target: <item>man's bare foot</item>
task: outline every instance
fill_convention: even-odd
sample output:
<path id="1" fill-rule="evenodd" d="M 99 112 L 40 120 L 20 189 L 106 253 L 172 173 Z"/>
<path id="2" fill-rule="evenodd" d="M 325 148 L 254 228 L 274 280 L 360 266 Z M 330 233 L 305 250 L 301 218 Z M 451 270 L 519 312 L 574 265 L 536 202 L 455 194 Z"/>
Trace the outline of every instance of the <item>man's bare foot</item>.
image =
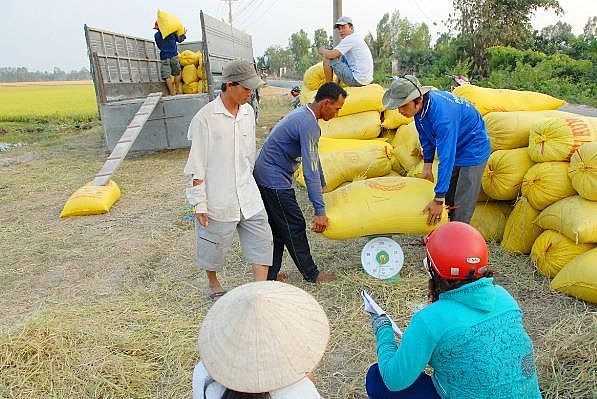
<path id="1" fill-rule="evenodd" d="M 315 283 L 321 283 L 330 282 L 336 280 L 336 276 L 335 275 L 331 273 L 319 272 L 319 273 L 315 281 Z"/>
<path id="2" fill-rule="evenodd" d="M 276 281 L 282 282 L 286 281 L 289 277 L 287 273 L 283 272 L 279 272 L 277 276 Z"/>

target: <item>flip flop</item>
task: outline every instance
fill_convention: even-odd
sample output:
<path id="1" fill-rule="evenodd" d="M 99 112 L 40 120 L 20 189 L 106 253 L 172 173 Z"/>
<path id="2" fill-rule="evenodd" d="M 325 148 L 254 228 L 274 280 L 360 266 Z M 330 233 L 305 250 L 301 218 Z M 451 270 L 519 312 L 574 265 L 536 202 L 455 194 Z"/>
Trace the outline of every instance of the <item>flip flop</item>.
<path id="1" fill-rule="evenodd" d="M 228 292 L 224 290 L 225 291 L 216 292 L 212 292 L 209 296 L 210 299 L 215 302 L 216 301 Z"/>
<path id="2" fill-rule="evenodd" d="M 415 238 L 409 242 L 409 245 L 418 246 L 425 246 L 425 242 L 423 237 L 417 237 Z"/>

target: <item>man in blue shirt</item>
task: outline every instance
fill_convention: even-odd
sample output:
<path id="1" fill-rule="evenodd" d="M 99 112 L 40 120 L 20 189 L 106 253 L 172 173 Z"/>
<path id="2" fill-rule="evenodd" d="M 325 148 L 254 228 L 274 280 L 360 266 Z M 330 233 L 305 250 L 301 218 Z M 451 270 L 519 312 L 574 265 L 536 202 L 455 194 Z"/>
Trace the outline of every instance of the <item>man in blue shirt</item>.
<path id="1" fill-rule="evenodd" d="M 158 22 L 156 20 L 154 27 L 157 31 L 154 36 L 155 41 L 160 51 L 160 77 L 165 80 L 170 95 L 182 94 L 181 75 L 181 69 L 178 57 L 177 43 L 182 43 L 186 38 L 186 29 L 184 34 L 180 36 L 175 32 L 163 38 L 158 26 Z"/>
<path id="2" fill-rule="evenodd" d="M 424 164 L 422 177 L 434 182 L 432 165 L 436 152 L 439 160 L 437 182 L 435 188 L 435 198 L 426 205 L 423 211 L 428 213 L 428 225 L 434 225 L 440 221 L 444 204 L 450 206 L 450 220 L 469 223 L 475 208 L 480 189 L 482 176 L 491 151 L 490 143 L 485 124 L 479 112 L 467 101 L 449 92 L 434 90 L 429 86 L 422 86 L 416 78 L 410 74 L 393 81 L 391 87 L 385 93 L 382 101 L 385 109 L 397 109 L 404 117 L 414 117 L 415 123 L 423 151 Z"/>
<path id="3" fill-rule="evenodd" d="M 317 119 L 331 120 L 344 104 L 347 93 L 337 83 L 328 82 L 320 87 L 315 97 L 315 101 L 292 111 L 276 124 L 264 144 L 255 162 L 254 175 L 264 203 L 273 235 L 274 246 L 273 251 L 273 261 L 268 273 L 268 280 L 276 280 L 281 266 L 283 252 L 285 247 L 305 280 L 312 282 L 326 282 L 336 279 L 333 274 L 320 272 L 311 255 L 306 233 L 306 222 L 296 199 L 294 190 L 291 186 L 293 174 L 301 161 L 309 199 L 313 205 L 314 211 L 312 230 L 321 234 L 327 227 L 328 223 L 322 193 L 325 189 L 325 182 L 318 155 L 318 144 L 321 132 Z"/>

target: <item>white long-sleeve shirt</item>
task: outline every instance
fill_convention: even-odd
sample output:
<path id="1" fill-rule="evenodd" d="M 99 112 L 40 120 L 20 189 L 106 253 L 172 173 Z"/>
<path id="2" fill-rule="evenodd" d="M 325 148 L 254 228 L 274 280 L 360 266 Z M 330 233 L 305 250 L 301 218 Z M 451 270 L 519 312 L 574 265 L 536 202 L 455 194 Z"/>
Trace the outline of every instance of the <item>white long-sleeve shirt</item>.
<path id="1" fill-rule="evenodd" d="M 246 104 L 241 105 L 235 118 L 225 107 L 219 96 L 198 111 L 190 123 L 188 137 L 192 142 L 184 173 L 195 179 L 203 180 L 202 184 L 186 189 L 187 200 L 194 206 L 197 213 L 207 213 L 210 218 L 220 221 L 239 221 L 242 214 L 246 219 L 265 209 L 253 175 L 256 152 L 254 111 L 250 105 Z"/>

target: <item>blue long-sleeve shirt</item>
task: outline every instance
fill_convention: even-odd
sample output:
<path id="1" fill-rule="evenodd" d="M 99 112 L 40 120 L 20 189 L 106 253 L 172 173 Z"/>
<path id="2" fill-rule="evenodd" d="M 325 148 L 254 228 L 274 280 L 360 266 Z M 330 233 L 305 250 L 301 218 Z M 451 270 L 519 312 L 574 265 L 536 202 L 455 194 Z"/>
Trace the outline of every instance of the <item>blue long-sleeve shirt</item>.
<path id="1" fill-rule="evenodd" d="M 443 198 L 448 190 L 453 168 L 479 165 L 487 161 L 491 152 L 491 146 L 483 118 L 477 110 L 466 100 L 446 91 L 431 90 L 425 98 L 421 111 L 414 116 L 415 123 L 423 150 L 424 163 L 432 163 L 437 149 L 439 162 L 437 181 L 435 188 L 436 197 Z"/>
<path id="2" fill-rule="evenodd" d="M 254 171 L 254 176 L 258 186 L 274 189 L 291 189 L 292 176 L 302 161 L 304 179 L 307 187 L 308 195 L 317 216 L 325 215 L 325 206 L 322 194 L 322 188 L 326 185 L 318 154 L 318 144 L 321 133 L 319 125 L 312 111 L 305 106 L 292 111 L 276 124 L 268 136 L 256 160 Z"/>
<path id="3" fill-rule="evenodd" d="M 165 38 L 163 38 L 161 33 L 158 29 L 154 36 L 155 41 L 157 45 L 160 50 L 160 59 L 163 60 L 171 58 L 178 55 L 177 47 L 177 43 L 182 43 L 186 39 L 186 35 L 177 36 L 177 33 L 172 33 Z"/>

